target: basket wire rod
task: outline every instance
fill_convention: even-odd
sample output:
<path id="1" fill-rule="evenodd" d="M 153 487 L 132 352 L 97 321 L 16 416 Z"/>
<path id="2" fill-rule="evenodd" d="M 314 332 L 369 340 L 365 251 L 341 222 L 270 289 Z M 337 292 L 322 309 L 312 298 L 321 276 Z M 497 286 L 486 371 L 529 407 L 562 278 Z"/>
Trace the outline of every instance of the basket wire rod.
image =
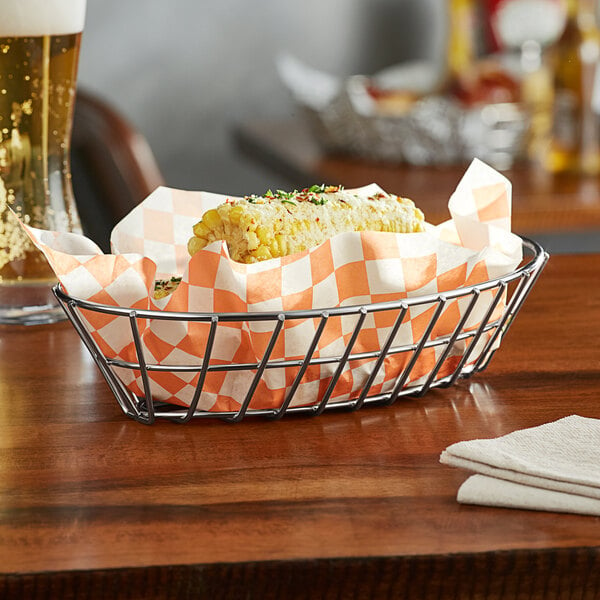
<path id="1" fill-rule="evenodd" d="M 494 331 L 490 336 L 487 342 L 474 363 L 472 368 L 473 372 L 477 372 L 485 368 L 481 365 L 487 365 L 495 352 L 495 343 L 499 336 L 504 334 L 503 328 L 510 318 L 516 314 L 515 309 L 520 303 L 520 299 L 526 290 L 530 274 L 524 274 L 520 279 L 518 284 L 504 310 L 502 317 L 499 321 Z"/>
<path id="2" fill-rule="evenodd" d="M 549 256 L 546 252 L 543 252 L 543 259 L 535 270 L 530 272 L 524 273 L 521 281 L 526 282 L 523 286 L 519 285 L 513 294 L 511 302 L 507 308 L 503 319 L 501 323 L 475 366 L 475 371 L 481 371 L 486 369 L 497 349 L 492 346 L 500 333 L 505 337 L 507 333 L 540 275 L 547 263 Z M 491 352 L 487 348 L 493 348 Z"/>
<path id="3" fill-rule="evenodd" d="M 325 310 L 322 314 L 317 328 L 309 346 L 307 353 L 292 384 L 281 406 L 273 412 L 270 418 L 274 420 L 281 418 L 287 410 L 308 367 L 311 363 L 312 358 L 322 335 L 329 318 L 329 313 Z"/>
<path id="4" fill-rule="evenodd" d="M 360 409 L 362 407 L 370 389 L 387 355 L 408 310 L 408 305 L 402 303 L 399 313 L 390 332 L 383 345 L 379 354 L 379 356 L 354 406 L 356 410 Z"/>
<path id="5" fill-rule="evenodd" d="M 465 326 L 480 296 L 479 290 L 475 289 L 471 292 L 472 295 L 471 299 L 464 313 L 447 342 L 444 349 L 431 372 L 422 387 L 416 395 L 418 397 L 422 396 L 429 390 L 439 371 L 449 355 L 459 335 Z"/>
<path id="6" fill-rule="evenodd" d="M 404 369 L 401 375 L 395 384 L 387 404 L 391 404 L 395 402 L 398 397 L 418 359 L 425 345 L 433 330 L 447 303 L 446 297 L 441 293 L 438 298 L 438 305 L 431 318 L 429 323 L 418 344 L 408 364 Z"/>
<path id="7" fill-rule="evenodd" d="M 257 369 L 244 400 L 238 411 L 232 416 L 226 419 L 227 421 L 234 422 L 239 422 L 244 416 L 247 411 L 255 391 L 261 378 L 282 328 L 285 320 L 285 314 L 281 313 L 277 315 L 277 320 L 266 349 Z"/>
<path id="8" fill-rule="evenodd" d="M 81 317 L 76 309 L 76 303 L 72 301 L 65 301 L 55 293 L 60 303 L 91 356 L 101 372 L 109 387 L 115 396 L 123 412 L 128 416 L 137 416 L 139 412 L 136 405 L 132 400 L 132 395 L 126 389 L 121 381 L 113 372 L 97 344 L 90 334 L 83 322 Z"/>
<path id="9" fill-rule="evenodd" d="M 140 337 L 139 330 L 137 323 L 137 314 L 135 310 L 131 310 L 128 316 L 133 337 L 140 373 L 142 379 L 146 404 L 146 414 L 139 413 L 137 420 L 145 424 L 152 424 L 155 418 L 154 405 L 147 368 Z"/>
<path id="10" fill-rule="evenodd" d="M 187 411 L 184 416 L 172 418 L 172 420 L 179 423 L 187 423 L 194 416 L 204 384 L 216 335 L 216 332 L 219 320 L 217 315 L 214 315 L 211 319 L 211 323 L 207 341 L 203 355 L 201 372 L 200 370 L 194 394 Z"/>
<path id="11" fill-rule="evenodd" d="M 329 399 L 347 363 L 349 357 L 368 313 L 367 309 L 362 305 L 359 310 L 359 316 L 355 325 L 354 329 L 343 354 L 333 375 L 321 400 L 314 410 L 314 416 L 320 415 L 326 407 Z"/>
<path id="12" fill-rule="evenodd" d="M 504 295 L 508 285 L 508 283 L 504 281 L 500 281 L 498 285 L 496 294 L 490 303 L 486 312 L 478 328 L 469 345 L 465 350 L 452 376 L 449 381 L 448 385 L 453 385 L 463 373 L 463 369 L 482 336 L 487 331 L 486 326 Z"/>
<path id="13" fill-rule="evenodd" d="M 146 364 L 147 372 L 190 372 L 199 373 L 202 369 L 202 364 L 196 365 L 176 365 Z M 250 370 L 257 369 L 260 363 L 240 363 L 209 365 L 208 372 Z M 304 362 L 303 358 L 290 360 L 279 359 L 267 362 L 265 369 L 278 369 L 286 367 L 301 367 Z M 137 363 L 124 361 L 113 358 L 106 358 L 107 365 L 136 371 L 139 367 Z M 380 354 L 380 349 L 354 353 L 349 356 L 347 360 L 361 360 L 378 358 Z M 341 356 L 313 357 L 310 365 L 338 363 Z M 416 350 L 417 344 L 411 344 L 392 347 L 388 350 L 388 355 L 397 354 Z M 425 348 L 445 345 L 449 336 L 443 336 L 426 342 Z M 471 332 L 461 332 L 456 340 L 458 341 L 475 336 L 475 331 Z M 486 330 L 496 327 L 495 323 L 486 324 Z M 472 291 L 462 296 L 472 293 Z M 222 323 L 221 318 L 218 323 Z"/>
<path id="14" fill-rule="evenodd" d="M 202 364 L 196 365 L 172 365 L 146 364 L 147 372 L 190 372 L 199 373 L 202 369 Z M 208 367 L 208 372 L 237 371 L 242 370 L 246 371 L 257 369 L 260 363 L 239 363 L 212 365 Z M 269 361 L 265 367 L 267 369 L 278 369 L 286 367 L 301 367 L 304 361 L 304 357 L 302 359 Z M 378 348 L 374 350 L 354 353 L 349 356 L 348 360 L 361 360 L 378 358 L 381 352 Z M 107 364 L 131 370 L 138 370 L 138 364 L 134 362 L 127 362 L 116 359 L 106 358 Z M 312 357 L 311 365 L 317 365 L 337 363 L 342 356 Z M 416 348 L 416 344 L 391 347 L 388 352 L 389 355 L 412 351 Z M 446 345 L 448 336 L 444 336 L 426 342 L 425 348 Z M 458 340 L 474 336 L 476 332 L 463 332 L 458 336 Z M 496 324 L 488 324 L 485 328 L 490 329 L 494 328 Z"/>

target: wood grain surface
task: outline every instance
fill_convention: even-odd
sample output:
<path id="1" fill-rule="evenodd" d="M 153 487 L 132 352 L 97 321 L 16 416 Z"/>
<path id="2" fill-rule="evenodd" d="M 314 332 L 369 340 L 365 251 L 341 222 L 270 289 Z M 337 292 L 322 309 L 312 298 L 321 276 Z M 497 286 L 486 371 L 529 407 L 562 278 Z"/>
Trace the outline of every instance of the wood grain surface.
<path id="1" fill-rule="evenodd" d="M 503 434 L 573 414 L 600 418 L 600 300 L 598 255 L 553 256 L 487 370 L 448 389 L 432 391 L 422 398 L 401 399 L 391 407 L 366 407 L 357 412 L 327 412 L 318 417 L 286 417 L 277 423 L 251 417 L 236 425 L 206 420 L 180 425 L 162 421 L 146 427 L 125 417 L 70 324 L 0 328 L 0 598 L 436 598 L 595 598 L 600 594 L 600 517 L 458 505 L 455 492 L 468 473 L 439 464 L 439 452 L 455 441 Z"/>

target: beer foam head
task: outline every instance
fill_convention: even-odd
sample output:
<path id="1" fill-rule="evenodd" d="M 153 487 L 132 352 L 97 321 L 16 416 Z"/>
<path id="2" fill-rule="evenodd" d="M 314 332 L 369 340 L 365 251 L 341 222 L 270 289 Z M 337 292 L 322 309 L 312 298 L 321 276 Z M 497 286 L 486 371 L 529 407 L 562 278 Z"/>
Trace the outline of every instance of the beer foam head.
<path id="1" fill-rule="evenodd" d="M 84 25 L 86 0 L 2 0 L 0 24 L 0 37 L 7 37 L 57 35 L 82 32 Z"/>

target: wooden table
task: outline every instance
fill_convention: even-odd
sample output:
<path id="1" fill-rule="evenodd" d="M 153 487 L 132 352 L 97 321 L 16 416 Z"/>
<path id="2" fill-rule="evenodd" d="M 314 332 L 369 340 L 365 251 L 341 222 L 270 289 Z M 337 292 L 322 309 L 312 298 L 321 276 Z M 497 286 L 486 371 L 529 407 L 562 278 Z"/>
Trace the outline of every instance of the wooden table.
<path id="1" fill-rule="evenodd" d="M 455 492 L 468 473 L 439 464 L 439 452 L 455 441 L 503 434 L 573 414 L 600 418 L 600 290 L 597 283 L 600 255 L 553 256 L 487 370 L 450 388 L 431 391 L 421 399 L 403 399 L 390 407 L 367 407 L 355 413 L 327 412 L 318 417 L 286 417 L 277 423 L 251 418 L 234 425 L 216 421 L 194 421 L 182 426 L 162 421 L 146 427 L 124 416 L 69 323 L 27 328 L 0 328 L 0 599 L 191 598 L 302 599 L 329 598 L 595 598 L 600 594 L 600 519 L 596 517 L 458 505 Z"/>
<path id="2" fill-rule="evenodd" d="M 238 125 L 234 132 L 236 142 L 245 155 L 288 179 L 292 187 L 302 187 L 317 183 L 341 184 L 347 187 L 357 187 L 375 182 L 388 192 L 412 198 L 424 212 L 429 223 L 437 224 L 448 219 L 447 201 L 465 171 L 466 165 L 432 168 L 380 163 L 326 154 L 319 146 L 304 123 L 299 119 L 277 121 L 265 120 L 245 122 Z M 520 166 L 504 173 L 513 183 L 513 229 L 516 233 L 529 235 L 551 232 L 600 233 L 600 178 L 571 175 L 554 176 L 528 166 Z"/>

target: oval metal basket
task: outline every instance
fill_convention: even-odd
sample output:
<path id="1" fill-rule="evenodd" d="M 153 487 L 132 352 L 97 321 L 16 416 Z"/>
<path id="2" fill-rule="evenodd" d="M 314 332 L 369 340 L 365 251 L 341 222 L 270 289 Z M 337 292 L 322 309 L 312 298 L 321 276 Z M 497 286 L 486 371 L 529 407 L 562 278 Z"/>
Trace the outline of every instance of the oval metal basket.
<path id="1" fill-rule="evenodd" d="M 182 313 L 141 310 L 104 305 L 71 297 L 57 284 L 54 293 L 109 385 L 124 413 L 139 422 L 151 425 L 157 417 L 185 423 L 193 418 L 218 418 L 236 423 L 251 414 L 276 419 L 293 412 L 316 416 L 331 408 L 355 410 L 370 404 L 391 404 L 403 396 L 421 396 L 431 388 L 450 386 L 460 378 L 466 378 L 486 368 L 549 258 L 548 254 L 536 242 L 523 238 L 524 260 L 518 269 L 500 278 L 438 294 L 404 299 L 393 302 L 297 311 L 245 313 Z M 211 327 L 202 361 L 198 365 L 149 363 L 144 355 L 138 324 L 142 319 L 207 323 Z M 259 362 L 220 364 L 210 359 L 219 326 L 259 321 L 272 326 L 270 340 Z M 136 351 L 137 362 L 127 362 L 105 356 L 85 326 L 81 310 L 118 316 L 130 330 Z M 250 384 L 235 411 L 202 410 L 199 405 L 207 375 L 216 371 L 245 371 L 251 373 Z M 199 374 L 191 405 L 183 407 L 165 403 L 153 398 L 150 376 L 154 372 L 188 373 Z M 271 359 L 271 354 L 285 321 L 315 319 L 318 325 L 303 358 L 294 360 Z M 282 403 L 274 408 L 252 408 L 252 398 L 265 370 L 291 368 L 298 369 Z M 342 353 L 335 356 L 319 356 L 316 350 L 325 325 L 331 319 L 350 316 L 355 316 L 355 324 Z M 393 316 L 393 325 L 389 334 L 377 350 L 369 352 L 352 352 L 367 316 L 372 313 L 387 313 Z M 309 405 L 293 406 L 294 397 L 309 367 L 328 364 L 333 372 L 322 395 Z M 369 359 L 369 373 L 359 393 L 344 401 L 331 401 L 337 383 L 348 363 Z M 419 339 L 410 344 L 395 344 L 396 334 L 414 306 L 431 308 L 431 316 Z M 406 365 L 386 393 L 372 393 L 372 387 L 386 358 L 399 354 L 406 354 Z M 432 333 L 440 316 L 449 303 L 458 300 L 466 303 L 466 309 L 451 334 L 435 337 Z M 423 351 L 435 347 L 438 358 L 432 370 L 416 380 L 411 379 L 411 373 Z M 144 395 L 138 396 L 129 390 L 117 373 L 120 368 L 141 373 Z M 483 315 L 476 328 L 468 327 L 468 320 L 476 305 Z M 459 343 L 462 349 L 459 357 L 448 374 L 447 361 Z M 497 309 L 501 301 L 506 304 L 499 318 Z"/>

